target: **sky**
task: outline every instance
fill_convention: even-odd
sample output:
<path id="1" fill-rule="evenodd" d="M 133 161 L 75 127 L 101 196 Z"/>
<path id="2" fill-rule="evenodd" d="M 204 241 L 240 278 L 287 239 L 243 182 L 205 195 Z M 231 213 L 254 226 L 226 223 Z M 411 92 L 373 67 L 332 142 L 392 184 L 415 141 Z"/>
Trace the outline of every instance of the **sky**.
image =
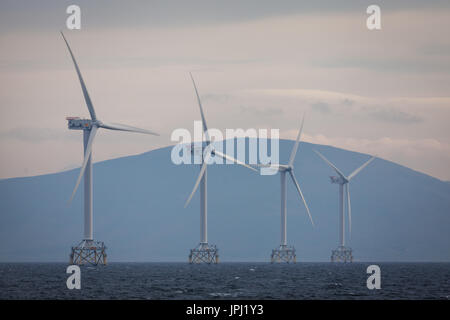
<path id="1" fill-rule="evenodd" d="M 282 139 L 295 139 L 302 115 L 306 116 L 302 140 L 376 155 L 444 180 L 450 180 L 450 2 L 446 1 L 207 1 L 71 1 L 7 1 L 0 2 L 0 178 L 40 175 L 80 167 L 82 160 L 82 132 L 67 129 L 66 116 L 89 116 L 72 62 L 59 32 L 63 30 L 75 54 L 99 119 L 106 122 L 119 122 L 159 132 L 161 137 L 103 130 L 98 133 L 93 154 L 95 162 L 139 153 L 174 144 L 170 139 L 171 132 L 179 127 L 193 131 L 193 124 L 200 116 L 189 73 L 193 73 L 201 96 L 208 126 L 222 130 L 229 128 L 278 128 Z M 369 31 L 366 26 L 366 7 L 375 3 L 381 7 L 381 30 Z M 71 3 L 81 6 L 81 30 L 67 30 L 65 26 L 67 16 L 66 9 Z"/>

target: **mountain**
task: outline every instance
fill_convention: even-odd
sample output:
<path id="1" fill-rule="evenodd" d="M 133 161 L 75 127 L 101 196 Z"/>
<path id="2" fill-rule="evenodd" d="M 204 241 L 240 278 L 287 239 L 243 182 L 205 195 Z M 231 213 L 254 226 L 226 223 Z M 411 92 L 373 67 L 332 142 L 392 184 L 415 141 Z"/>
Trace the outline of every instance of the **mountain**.
<path id="1" fill-rule="evenodd" d="M 109 261 L 187 261 L 189 249 L 195 247 L 199 240 L 199 197 L 198 192 L 185 210 L 184 203 L 191 191 L 199 171 L 199 165 L 174 165 L 171 161 L 171 146 L 134 156 L 94 163 L 94 238 L 106 242 Z M 349 245 L 353 248 L 355 259 L 362 261 L 450 261 L 450 184 L 386 160 L 377 159 L 351 181 L 352 212 L 353 224 Z M 72 204 L 67 205 L 79 169 L 59 173 L 32 177 L 0 180 L 0 261 L 68 261 L 70 247 L 80 242 L 83 232 L 82 183 Z M 236 165 L 213 165 L 208 167 L 208 230 L 209 242 L 218 246 L 221 261 L 268 261 L 271 250 L 280 244 L 280 191 L 279 176 L 263 176 Z M 368 155 L 325 146 L 301 142 L 295 162 L 295 172 L 314 219 L 315 228 L 310 222 L 292 183 L 288 182 L 288 242 L 296 247 L 298 261 L 329 261 L 331 250 L 338 245 L 338 186 L 330 183 L 329 175 L 335 174 L 312 150 L 316 148 L 341 169 L 347 175 L 368 159 Z M 280 140 L 280 163 L 287 162 L 294 141 Z"/>

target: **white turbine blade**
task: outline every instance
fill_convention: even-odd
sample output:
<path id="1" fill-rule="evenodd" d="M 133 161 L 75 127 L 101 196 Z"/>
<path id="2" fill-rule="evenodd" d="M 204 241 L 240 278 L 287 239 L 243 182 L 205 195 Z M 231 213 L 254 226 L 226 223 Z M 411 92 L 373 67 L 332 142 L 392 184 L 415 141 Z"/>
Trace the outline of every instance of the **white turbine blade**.
<path id="1" fill-rule="evenodd" d="M 349 183 L 347 183 L 346 186 L 347 197 L 348 205 L 348 209 L 349 227 L 349 232 L 351 236 L 352 225 L 351 212 L 350 190 L 349 192 Z"/>
<path id="2" fill-rule="evenodd" d="M 207 143 L 208 142 L 210 141 L 209 135 L 207 130 L 208 130 L 204 114 L 202 106 L 201 101 L 196 85 L 193 77 L 191 73 L 189 73 L 192 80 L 193 84 L 196 94 L 201 115 L 202 121 L 203 129 Z"/>
<path id="3" fill-rule="evenodd" d="M 371 162 L 375 159 L 375 156 L 372 156 L 370 159 L 361 166 L 354 171 L 348 176 L 348 180 L 352 179 L 355 176 Z"/>
<path id="4" fill-rule="evenodd" d="M 92 147 L 95 136 L 98 128 L 95 126 L 93 126 L 90 133 L 89 138 L 84 156 L 84 158 L 79 175 L 76 182 L 73 192 L 69 200 L 69 204 L 73 200 L 74 196 L 81 181 L 81 179 L 85 171 L 87 163 L 92 152 Z"/>
<path id="5" fill-rule="evenodd" d="M 193 189 L 189 197 L 185 203 L 184 207 L 185 209 L 190 202 L 197 189 L 202 178 L 204 174 L 207 167 L 207 161 L 209 160 L 210 154 L 211 153 L 208 153 L 203 162 L 200 172 Z"/>
<path id="6" fill-rule="evenodd" d="M 70 47 L 68 42 L 65 37 L 63 33 L 61 31 L 61 34 L 66 44 L 72 59 L 79 79 L 82 89 L 83 94 L 92 120 L 96 120 L 97 119 L 93 105 L 89 95 L 83 79 L 77 63 Z"/>
<path id="7" fill-rule="evenodd" d="M 249 165 L 236 159 L 232 157 L 222 153 L 215 150 L 214 149 L 213 153 L 224 159 L 227 159 L 236 163 L 247 168 L 256 172 L 258 172 L 259 171 Z"/>
<path id="8" fill-rule="evenodd" d="M 333 164 L 320 153 L 316 150 L 313 149 L 313 151 L 317 154 L 329 165 L 343 178 L 346 179 L 345 175 Z"/>
<path id="9" fill-rule="evenodd" d="M 280 165 L 278 164 L 272 164 L 268 163 L 270 164 L 256 164 L 257 167 L 269 168 L 276 169 L 278 170 L 280 167 Z"/>
<path id="10" fill-rule="evenodd" d="M 304 121 L 305 116 L 303 116 L 303 117 L 300 129 L 299 130 L 297 138 L 292 150 L 291 153 L 288 165 L 291 166 L 292 166 L 293 163 L 298 149 L 299 144 L 302 131 L 303 127 Z"/>
<path id="11" fill-rule="evenodd" d="M 291 171 L 289 171 L 291 177 L 298 192 L 303 202 L 308 214 L 310 220 L 313 226 L 314 226 L 314 223 L 312 217 L 310 213 L 309 208 L 303 195 L 299 185 L 295 177 L 293 172 Z"/>
<path id="12" fill-rule="evenodd" d="M 280 165 L 278 164 L 257 164 L 256 166 L 260 168 L 261 174 L 263 174 L 263 168 L 266 169 L 265 174 L 269 174 L 269 172 L 275 172 L 272 174 L 275 174 L 280 171 Z M 268 170 L 270 171 L 267 171 Z"/>
<path id="13" fill-rule="evenodd" d="M 147 134 L 159 136 L 159 134 L 155 132 L 148 130 L 142 129 L 135 127 L 127 125 L 114 123 L 109 124 L 105 123 L 101 123 L 99 127 L 112 130 L 122 131 L 133 132 Z"/>

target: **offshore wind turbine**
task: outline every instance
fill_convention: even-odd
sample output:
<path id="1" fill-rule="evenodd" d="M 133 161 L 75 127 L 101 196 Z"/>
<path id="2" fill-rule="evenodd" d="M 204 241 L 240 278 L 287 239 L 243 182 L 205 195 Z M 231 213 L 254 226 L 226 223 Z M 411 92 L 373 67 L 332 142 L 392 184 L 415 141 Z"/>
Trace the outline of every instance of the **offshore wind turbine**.
<path id="1" fill-rule="evenodd" d="M 205 118 L 200 97 L 192 74 L 190 72 L 190 75 L 195 91 L 202 121 L 202 127 L 205 140 L 205 146 L 202 145 L 202 160 L 200 168 L 200 172 L 190 195 L 186 201 L 184 207 L 186 208 L 200 184 L 200 244 L 195 248 L 190 250 L 189 263 L 218 263 L 218 258 L 219 258 L 217 246 L 208 244 L 207 231 L 207 170 L 208 162 L 212 155 L 217 156 L 223 159 L 231 160 L 240 165 L 257 172 L 257 170 L 250 166 L 232 157 L 215 150 L 208 133 L 208 129 Z"/>
<path id="2" fill-rule="evenodd" d="M 297 136 L 297 138 L 290 155 L 289 161 L 287 165 L 277 164 L 261 165 L 259 166 L 270 168 L 277 170 L 280 174 L 281 204 L 281 245 L 276 249 L 272 250 L 271 259 L 271 263 L 278 262 L 296 262 L 296 258 L 295 247 L 287 245 L 287 183 L 286 174 L 289 174 L 293 183 L 296 188 L 301 199 L 305 207 L 310 220 L 314 227 L 314 223 L 310 211 L 294 173 L 294 166 L 293 166 L 299 145 L 304 122 L 304 116 Z"/>
<path id="3" fill-rule="evenodd" d="M 338 177 L 330 176 L 331 183 L 339 185 L 339 245 L 337 249 L 333 250 L 332 249 L 331 262 L 353 262 L 352 249 L 345 246 L 345 217 L 344 208 L 345 196 L 347 199 L 347 206 L 349 229 L 351 235 L 352 222 L 351 219 L 351 206 L 349 184 L 350 180 L 353 178 L 371 162 L 376 158 L 373 156 L 362 165 L 351 173 L 350 175 L 346 176 L 332 163 L 319 152 L 315 150 L 312 150 L 316 153 L 338 174 Z"/>
<path id="4" fill-rule="evenodd" d="M 70 204 L 75 195 L 82 178 L 84 175 L 84 236 L 82 241 L 76 246 L 72 248 L 70 258 L 70 264 L 90 264 L 94 265 L 101 264 L 106 264 L 106 248 L 103 242 L 94 241 L 93 234 L 93 190 L 92 185 L 93 181 L 92 170 L 92 155 L 93 143 L 97 132 L 100 128 L 112 130 L 142 133 L 153 135 L 159 135 L 155 132 L 121 124 L 108 124 L 101 121 L 97 118 L 96 113 L 77 63 L 69 44 L 62 32 L 60 32 L 66 44 L 76 70 L 79 79 L 83 94 L 91 119 L 82 119 L 78 117 L 67 117 L 68 123 L 68 128 L 72 130 L 83 130 L 84 152 L 84 159 L 73 191 L 69 201 Z"/>

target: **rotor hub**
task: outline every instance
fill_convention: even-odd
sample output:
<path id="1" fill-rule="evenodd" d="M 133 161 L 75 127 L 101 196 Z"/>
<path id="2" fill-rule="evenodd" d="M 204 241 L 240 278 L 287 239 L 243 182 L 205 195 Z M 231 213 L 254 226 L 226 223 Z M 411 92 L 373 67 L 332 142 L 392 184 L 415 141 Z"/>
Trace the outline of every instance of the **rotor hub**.
<path id="1" fill-rule="evenodd" d="M 282 164 L 278 165 L 278 170 L 281 172 L 287 172 L 292 171 L 293 167 L 288 165 L 280 165 Z"/>
<path id="2" fill-rule="evenodd" d="M 78 117 L 67 117 L 66 119 L 68 122 L 68 128 L 72 130 L 90 130 L 95 123 L 96 122 L 90 119 L 82 119 Z"/>
<path id="3" fill-rule="evenodd" d="M 331 183 L 344 185 L 345 184 L 349 182 L 345 179 L 341 177 L 334 176 L 330 176 L 330 179 Z"/>

